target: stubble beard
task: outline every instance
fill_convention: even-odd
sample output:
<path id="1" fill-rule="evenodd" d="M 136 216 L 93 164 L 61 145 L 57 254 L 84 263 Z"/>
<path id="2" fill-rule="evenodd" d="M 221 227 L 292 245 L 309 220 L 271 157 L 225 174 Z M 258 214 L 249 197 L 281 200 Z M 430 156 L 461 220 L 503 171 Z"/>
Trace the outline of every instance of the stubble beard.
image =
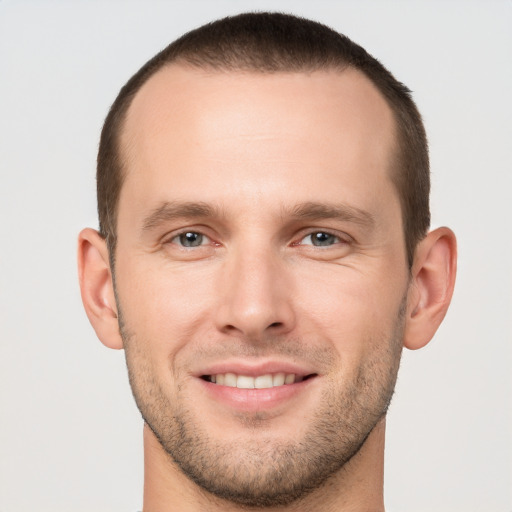
<path id="1" fill-rule="evenodd" d="M 361 448 L 379 421 L 386 415 L 393 393 L 401 356 L 405 305 L 403 300 L 392 333 L 387 339 L 371 340 L 372 346 L 379 347 L 370 359 L 363 363 L 350 383 L 345 382 L 343 386 L 326 386 L 306 433 L 299 439 L 278 440 L 262 426 L 266 423 L 256 415 L 248 416 L 242 428 L 248 429 L 242 445 L 216 439 L 196 420 L 196 415 L 187 406 L 194 403 L 180 387 L 172 401 L 157 381 L 143 352 L 144 340 L 139 340 L 120 319 L 120 328 L 124 343 L 130 383 L 135 400 L 144 420 L 174 464 L 203 490 L 219 498 L 245 507 L 260 508 L 287 505 L 300 500 L 323 485 L 346 465 Z"/>

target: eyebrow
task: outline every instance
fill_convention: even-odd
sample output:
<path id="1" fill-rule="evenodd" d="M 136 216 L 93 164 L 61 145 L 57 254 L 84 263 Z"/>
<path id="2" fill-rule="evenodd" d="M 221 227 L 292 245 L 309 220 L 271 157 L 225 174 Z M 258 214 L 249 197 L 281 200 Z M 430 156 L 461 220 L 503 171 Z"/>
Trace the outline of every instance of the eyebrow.
<path id="1" fill-rule="evenodd" d="M 296 205 L 289 210 L 285 208 L 282 212 L 282 218 L 289 217 L 293 220 L 310 220 L 333 219 L 355 223 L 371 229 L 375 224 L 374 216 L 369 212 L 346 204 L 329 204 L 313 202 L 305 202 Z M 142 232 L 150 231 L 163 223 L 178 219 L 221 218 L 226 218 L 221 209 L 209 203 L 201 202 L 170 202 L 166 201 L 154 209 L 143 219 Z"/>
<path id="2" fill-rule="evenodd" d="M 375 218 L 370 212 L 345 204 L 330 204 L 311 202 L 306 202 L 296 205 L 291 212 L 291 217 L 297 220 L 310 220 L 333 219 L 355 223 L 370 228 L 375 226 Z"/>
<path id="3" fill-rule="evenodd" d="M 202 202 L 167 202 L 167 201 L 151 211 L 144 219 L 142 226 L 142 232 L 150 231 L 162 223 L 181 218 L 193 219 L 204 218 L 222 217 L 221 210 L 210 204 Z"/>

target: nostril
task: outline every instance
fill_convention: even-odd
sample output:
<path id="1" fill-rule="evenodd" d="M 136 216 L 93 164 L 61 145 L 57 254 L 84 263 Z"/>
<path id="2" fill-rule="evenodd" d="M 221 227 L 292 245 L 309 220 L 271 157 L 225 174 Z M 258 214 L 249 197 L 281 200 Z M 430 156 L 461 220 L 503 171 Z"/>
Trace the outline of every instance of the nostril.
<path id="1" fill-rule="evenodd" d="M 233 325 L 226 325 L 223 329 L 223 331 L 227 333 L 240 332 L 240 329 L 239 329 Z"/>
<path id="2" fill-rule="evenodd" d="M 280 327 L 283 325 L 281 322 L 275 322 L 271 324 L 270 323 L 269 328 L 273 328 Z"/>

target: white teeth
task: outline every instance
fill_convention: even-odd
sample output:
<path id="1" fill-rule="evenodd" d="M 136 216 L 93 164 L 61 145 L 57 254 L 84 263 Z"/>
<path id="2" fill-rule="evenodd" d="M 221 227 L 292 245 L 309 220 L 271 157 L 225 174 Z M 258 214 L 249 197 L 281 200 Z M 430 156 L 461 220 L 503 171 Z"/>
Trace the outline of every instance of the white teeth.
<path id="1" fill-rule="evenodd" d="M 283 373 L 278 373 L 273 376 L 273 386 L 279 386 L 284 385 L 285 381 L 285 374 Z"/>
<path id="2" fill-rule="evenodd" d="M 295 375 L 293 374 L 287 374 L 285 378 L 285 384 L 291 384 L 295 382 Z"/>
<path id="3" fill-rule="evenodd" d="M 236 388 L 250 389 L 255 387 L 254 383 L 255 379 L 253 377 L 247 376 L 239 375 L 237 379 Z"/>
<path id="4" fill-rule="evenodd" d="M 258 389 L 270 388 L 273 387 L 273 382 L 272 375 L 268 374 L 266 375 L 259 376 L 254 379 L 254 387 Z"/>
<path id="5" fill-rule="evenodd" d="M 266 374 L 255 377 L 242 375 L 237 375 L 233 373 L 227 373 L 223 374 L 210 375 L 210 382 L 229 387 L 235 387 L 243 389 L 263 389 L 285 385 L 292 384 L 296 382 L 302 382 L 303 377 L 292 374 L 279 373 L 273 374 Z"/>
<path id="6" fill-rule="evenodd" d="M 235 374 L 231 373 L 226 373 L 224 377 L 224 385 L 230 387 L 237 387 L 237 377 Z"/>

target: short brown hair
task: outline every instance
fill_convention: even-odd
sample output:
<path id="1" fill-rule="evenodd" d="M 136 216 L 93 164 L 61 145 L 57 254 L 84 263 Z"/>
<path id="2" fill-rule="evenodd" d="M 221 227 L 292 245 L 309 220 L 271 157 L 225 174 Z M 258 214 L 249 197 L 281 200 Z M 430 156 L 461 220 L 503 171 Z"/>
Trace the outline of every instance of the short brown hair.
<path id="1" fill-rule="evenodd" d="M 126 172 L 120 150 L 120 135 L 127 111 L 135 95 L 147 80 L 159 70 L 170 63 L 181 62 L 198 68 L 233 71 L 278 72 L 308 72 L 328 69 L 343 70 L 349 67 L 359 70 L 377 87 L 393 111 L 397 129 L 397 152 L 391 177 L 399 194 L 403 219 L 405 243 L 409 265 L 412 265 L 416 244 L 426 235 L 430 222 L 429 198 L 430 186 L 428 147 L 424 126 L 409 89 L 397 80 L 382 64 L 345 36 L 317 22 L 282 13 L 245 13 L 212 22 L 187 33 L 172 43 L 145 64 L 121 89 L 106 118 L 101 135 L 97 165 L 97 191 L 100 232 L 107 242 L 112 263 L 115 257 L 117 213 L 120 192 Z"/>

